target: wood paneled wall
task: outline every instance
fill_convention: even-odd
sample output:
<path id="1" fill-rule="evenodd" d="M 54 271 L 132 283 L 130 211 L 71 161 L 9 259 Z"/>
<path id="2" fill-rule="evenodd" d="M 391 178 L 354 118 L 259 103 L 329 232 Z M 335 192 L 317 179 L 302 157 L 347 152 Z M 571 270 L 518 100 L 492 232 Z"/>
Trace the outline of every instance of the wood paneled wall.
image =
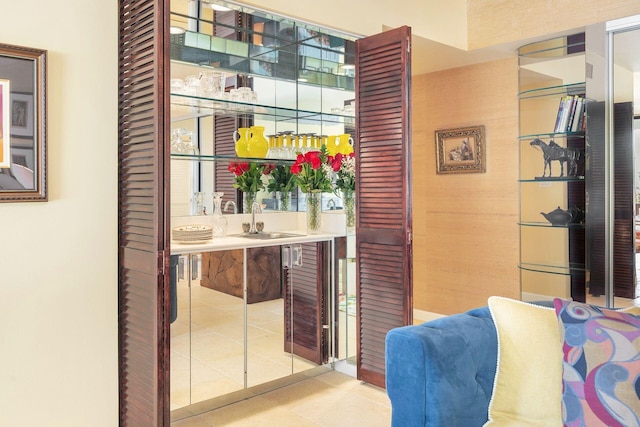
<path id="1" fill-rule="evenodd" d="M 472 50 L 499 44 L 521 41 L 550 34 L 597 23 L 633 15 L 640 14 L 640 2 L 636 0 L 557 0 L 553 1 L 509 0 L 474 0 L 467 2 L 468 34 L 468 48 Z"/>
<path id="2" fill-rule="evenodd" d="M 413 205 L 413 227 L 414 309 L 450 314 L 485 305 L 489 296 L 498 295 L 520 299 L 518 214 L 519 210 L 518 181 L 518 105 L 517 98 L 518 82 L 517 61 L 516 57 L 508 59 L 454 69 L 413 77 L 412 153 Z M 478 174 L 436 174 L 436 157 L 435 130 L 483 124 L 486 128 L 486 148 L 487 172 Z"/>

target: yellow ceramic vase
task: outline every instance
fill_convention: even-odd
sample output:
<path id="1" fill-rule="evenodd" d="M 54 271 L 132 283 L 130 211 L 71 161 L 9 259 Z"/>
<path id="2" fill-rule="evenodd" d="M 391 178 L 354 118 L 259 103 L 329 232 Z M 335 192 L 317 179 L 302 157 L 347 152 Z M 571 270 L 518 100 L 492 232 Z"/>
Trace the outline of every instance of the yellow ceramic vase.
<path id="1" fill-rule="evenodd" d="M 239 128 L 238 130 L 234 131 L 233 136 L 235 143 L 235 149 L 237 157 L 250 157 L 250 154 L 248 150 L 249 136 L 249 128 Z"/>
<path id="2" fill-rule="evenodd" d="M 327 136 L 326 147 L 328 154 L 334 156 L 337 154 L 337 148 L 338 148 L 337 144 L 338 140 L 337 141 L 337 136 L 329 135 L 331 136 Z"/>
<path id="3" fill-rule="evenodd" d="M 265 128 L 262 126 L 251 126 L 249 129 L 249 141 L 247 147 L 249 153 L 249 157 L 256 158 L 266 158 L 269 148 L 269 144 L 267 140 L 264 136 L 264 132 Z"/>
<path id="4" fill-rule="evenodd" d="M 336 153 L 340 153 L 344 155 L 348 155 L 354 152 L 353 145 L 353 140 L 349 134 L 342 134 L 337 136 L 337 142 Z"/>

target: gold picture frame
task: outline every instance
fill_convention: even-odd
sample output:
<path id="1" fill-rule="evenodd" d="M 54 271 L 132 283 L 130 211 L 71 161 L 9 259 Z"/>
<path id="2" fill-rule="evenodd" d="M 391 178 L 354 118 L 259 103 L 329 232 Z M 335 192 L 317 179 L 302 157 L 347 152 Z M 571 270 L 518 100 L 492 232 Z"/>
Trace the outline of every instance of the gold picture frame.
<path id="1" fill-rule="evenodd" d="M 0 44 L 0 71 L 2 114 L 0 129 L 3 153 L 0 159 L 0 202 L 40 202 L 47 201 L 47 187 L 46 98 L 47 51 L 28 47 Z"/>
<path id="2" fill-rule="evenodd" d="M 462 173 L 482 173 L 486 172 L 485 146 L 485 127 L 482 125 L 478 126 L 473 126 L 435 131 L 437 172 L 439 174 Z"/>

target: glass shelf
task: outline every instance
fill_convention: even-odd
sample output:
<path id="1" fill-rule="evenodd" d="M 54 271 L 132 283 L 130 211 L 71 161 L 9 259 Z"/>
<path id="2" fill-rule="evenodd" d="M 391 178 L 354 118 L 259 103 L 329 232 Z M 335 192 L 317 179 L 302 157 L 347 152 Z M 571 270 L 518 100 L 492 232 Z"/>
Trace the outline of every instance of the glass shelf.
<path id="1" fill-rule="evenodd" d="M 518 94 L 519 99 L 522 100 L 532 99 L 544 97 L 555 96 L 578 95 L 583 95 L 586 91 L 586 82 L 579 82 L 570 84 L 546 87 L 523 91 Z"/>
<path id="2" fill-rule="evenodd" d="M 585 131 L 579 132 L 569 132 L 547 133 L 529 134 L 518 136 L 519 140 L 523 140 L 539 138 L 541 139 L 562 138 L 566 138 L 570 137 L 583 138 L 585 137 Z"/>
<path id="3" fill-rule="evenodd" d="M 575 264 L 568 266 L 562 266 L 550 265 L 527 263 L 521 263 L 519 266 L 520 269 L 534 272 L 538 272 L 548 274 L 554 274 L 568 276 L 583 274 L 587 271 L 584 264 Z"/>
<path id="4" fill-rule="evenodd" d="M 521 179 L 517 182 L 526 183 L 533 183 L 554 182 L 563 182 L 561 183 L 570 182 L 584 182 L 585 178 L 584 176 L 577 176 L 573 177 L 538 177 L 531 179 Z"/>
<path id="5" fill-rule="evenodd" d="M 585 228 L 585 224 L 576 224 L 572 223 L 565 225 L 553 225 L 547 222 L 520 222 L 518 223 L 520 226 L 531 227 L 556 228 L 565 229 L 581 229 Z"/>
<path id="6" fill-rule="evenodd" d="M 213 116 L 229 116 L 236 117 L 239 113 L 251 115 L 256 119 L 283 121 L 311 122 L 342 123 L 354 126 L 356 116 L 321 112 L 278 107 L 212 98 L 202 96 L 173 93 L 171 97 L 171 121 L 178 121 L 200 117 Z"/>
<path id="7" fill-rule="evenodd" d="M 210 162 L 230 162 L 228 163 L 252 162 L 267 163 L 279 165 L 292 165 L 296 160 L 269 158 L 245 158 L 232 156 L 214 155 L 177 154 L 172 152 L 171 156 L 171 160 L 199 161 Z"/>
<path id="8" fill-rule="evenodd" d="M 572 38 L 562 37 L 545 43 L 537 41 L 520 47 L 517 51 L 519 58 L 536 58 L 542 60 L 546 60 L 554 58 L 561 58 L 575 54 L 580 54 L 585 52 L 585 44 L 584 37 L 576 39 Z"/>

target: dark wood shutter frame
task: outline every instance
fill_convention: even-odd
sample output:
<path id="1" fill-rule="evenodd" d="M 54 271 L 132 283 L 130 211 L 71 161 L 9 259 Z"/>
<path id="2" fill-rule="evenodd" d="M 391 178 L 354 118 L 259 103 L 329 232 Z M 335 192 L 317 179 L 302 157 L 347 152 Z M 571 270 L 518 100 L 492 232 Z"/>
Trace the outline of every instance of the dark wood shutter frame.
<path id="1" fill-rule="evenodd" d="M 357 322 L 359 337 L 357 344 L 358 364 L 358 379 L 381 387 L 385 387 L 385 334 L 392 328 L 412 323 L 412 252 L 411 177 L 410 173 L 411 155 L 410 85 L 411 73 L 410 60 L 411 30 L 405 26 L 393 30 L 356 41 L 356 90 L 357 128 L 355 149 L 357 158 L 357 207 L 356 246 L 358 315 Z"/>
<path id="2" fill-rule="evenodd" d="M 169 140 L 170 125 L 169 110 L 169 65 L 169 0 L 119 0 L 119 69 L 118 73 L 119 135 L 119 214 L 119 314 L 119 425 L 124 426 L 169 426 L 169 377 L 169 241 Z"/>

